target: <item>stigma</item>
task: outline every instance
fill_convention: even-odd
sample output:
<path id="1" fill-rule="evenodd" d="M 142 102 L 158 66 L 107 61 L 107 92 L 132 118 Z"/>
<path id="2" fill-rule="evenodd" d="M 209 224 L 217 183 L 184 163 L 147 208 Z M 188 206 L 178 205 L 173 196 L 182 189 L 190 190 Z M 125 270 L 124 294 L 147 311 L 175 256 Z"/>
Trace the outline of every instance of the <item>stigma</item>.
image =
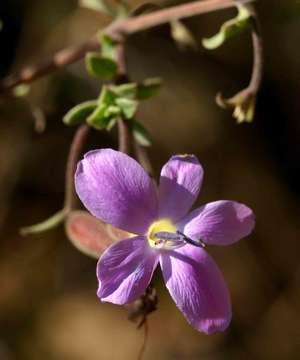
<path id="1" fill-rule="evenodd" d="M 179 248 L 187 244 L 187 243 L 195 246 L 204 248 L 207 245 L 201 240 L 194 240 L 190 238 L 183 233 L 179 231 L 173 223 L 168 219 L 161 219 L 161 220 L 154 222 L 149 228 L 147 235 L 148 242 L 151 247 L 156 249 L 171 250 Z"/>

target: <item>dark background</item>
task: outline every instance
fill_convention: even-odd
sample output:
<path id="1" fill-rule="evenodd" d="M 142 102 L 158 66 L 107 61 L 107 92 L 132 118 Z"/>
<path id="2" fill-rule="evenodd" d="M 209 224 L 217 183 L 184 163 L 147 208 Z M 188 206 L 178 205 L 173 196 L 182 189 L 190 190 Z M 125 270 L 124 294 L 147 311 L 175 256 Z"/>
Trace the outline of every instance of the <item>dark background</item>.
<path id="1" fill-rule="evenodd" d="M 201 38 L 215 33 L 222 22 L 234 15 L 234 9 L 201 16 L 186 21 L 199 43 L 199 51 L 180 52 L 170 38 L 167 26 L 134 36 L 127 43 L 127 62 L 131 78 L 138 81 L 146 77 L 162 76 L 165 84 L 159 96 L 142 104 L 137 118 L 152 132 L 154 143 L 149 155 L 157 172 L 173 153 L 196 153 L 205 168 L 205 179 L 199 203 L 221 199 L 234 199 L 245 203 L 254 209 L 257 219 L 256 231 L 236 245 L 210 250 L 223 272 L 231 292 L 233 305 L 233 322 L 225 333 L 209 336 L 198 333 L 187 324 L 158 277 L 159 309 L 149 319 L 149 339 L 145 359 L 189 359 L 214 360 L 237 359 L 300 359 L 300 333 L 299 200 L 300 28 L 300 4 L 295 1 L 264 0 L 256 3 L 262 26 L 265 50 L 265 72 L 254 124 L 237 125 L 229 112 L 219 109 L 214 102 L 215 93 L 220 90 L 230 96 L 246 85 L 251 71 L 251 40 L 247 32 L 211 53 L 201 48 Z M 95 261 L 78 252 L 69 242 L 62 226 L 44 234 L 25 237 L 19 235 L 19 227 L 41 221 L 60 209 L 63 203 L 65 166 L 70 143 L 75 129 L 65 127 L 60 119 L 75 104 L 98 95 L 100 84 L 87 76 L 83 61 L 35 82 L 25 99 L 0 98 L 0 359 L 42 359 L 64 360 L 135 359 L 142 342 L 142 332 L 126 319 L 126 312 L 123 308 L 99 302 L 96 295 Z M 68 45 L 81 43 L 110 21 L 106 17 L 77 7 L 76 0 L 0 0 L 0 15 L 4 25 L 0 35 L 0 73 L 3 77 L 27 64 L 36 63 Z M 86 149 L 116 146 L 116 135 L 92 131 Z M 46 130 L 37 134 L 33 112 L 45 114 Z"/>

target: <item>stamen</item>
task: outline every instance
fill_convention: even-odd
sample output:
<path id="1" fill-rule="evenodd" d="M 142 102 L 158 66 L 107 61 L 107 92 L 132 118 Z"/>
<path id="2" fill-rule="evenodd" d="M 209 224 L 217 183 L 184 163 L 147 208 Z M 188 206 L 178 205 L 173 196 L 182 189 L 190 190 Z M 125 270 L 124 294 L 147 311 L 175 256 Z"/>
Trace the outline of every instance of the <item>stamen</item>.
<path id="1" fill-rule="evenodd" d="M 206 245 L 201 239 L 195 240 L 192 239 L 188 237 L 183 233 L 178 230 L 177 231 L 176 233 L 180 235 L 181 237 L 182 235 L 183 240 L 188 243 L 195 246 L 205 248 L 206 246 Z"/>
<path id="2" fill-rule="evenodd" d="M 162 232 L 157 232 L 153 235 L 153 239 L 158 239 L 154 241 L 154 243 L 157 248 L 169 250 L 175 249 L 184 246 L 185 242 L 182 239 L 181 235 L 180 235 L 176 233 L 164 231 L 160 231 Z"/>
<path id="3" fill-rule="evenodd" d="M 155 240 L 155 245 L 161 247 L 172 249 L 178 248 L 182 246 L 186 243 L 188 243 L 197 247 L 201 247 L 205 249 L 206 245 L 201 239 L 195 240 L 194 240 L 190 238 L 183 233 L 177 230 L 176 233 L 168 232 L 164 231 L 160 232 L 156 232 L 153 236 L 153 237 L 158 240 Z"/>
<path id="4" fill-rule="evenodd" d="M 154 238 L 160 239 L 163 240 L 167 240 L 178 241 L 182 240 L 182 238 L 179 233 L 174 233 L 163 231 L 162 231 L 154 234 Z"/>

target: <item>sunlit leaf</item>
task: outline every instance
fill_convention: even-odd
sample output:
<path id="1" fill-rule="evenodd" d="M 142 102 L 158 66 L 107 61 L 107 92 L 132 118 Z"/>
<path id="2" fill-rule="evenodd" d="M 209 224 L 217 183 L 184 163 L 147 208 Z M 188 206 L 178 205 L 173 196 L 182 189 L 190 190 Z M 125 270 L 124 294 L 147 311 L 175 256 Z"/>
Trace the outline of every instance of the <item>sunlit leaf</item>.
<path id="1" fill-rule="evenodd" d="M 116 86 L 111 86 L 111 88 L 114 92 L 114 93 L 120 97 L 124 97 L 130 99 L 136 99 L 138 86 L 136 83 L 125 83 L 127 84 L 123 84 Z"/>
<path id="2" fill-rule="evenodd" d="M 116 58 L 116 51 L 117 43 L 113 38 L 106 34 L 102 32 L 100 32 L 99 35 L 99 41 L 101 45 L 101 56 L 108 59 L 115 60 Z"/>
<path id="3" fill-rule="evenodd" d="M 144 100 L 154 96 L 158 93 L 161 87 L 162 83 L 161 79 L 159 78 L 150 78 L 145 80 L 140 84 L 138 85 L 137 92 L 137 99 L 142 100 Z"/>
<path id="4" fill-rule="evenodd" d="M 198 48 L 197 43 L 192 33 L 191 32 L 183 22 L 179 20 L 174 20 L 170 22 L 171 30 L 171 35 L 172 37 L 178 45 L 180 49 L 190 48 L 195 50 Z"/>
<path id="5" fill-rule="evenodd" d="M 119 107 L 115 103 L 116 96 L 113 91 L 110 90 L 107 86 L 103 86 L 97 107 L 90 115 L 87 119 L 87 123 L 99 130 L 107 128 L 110 123 L 110 121 L 120 115 L 121 111 Z"/>
<path id="6" fill-rule="evenodd" d="M 119 108 L 126 119 L 132 119 L 137 110 L 138 105 L 138 101 L 130 99 L 123 97 L 119 97 L 117 98 L 116 99 L 116 103 Z"/>
<path id="7" fill-rule="evenodd" d="M 92 101 L 87 101 L 77 105 L 67 112 L 67 113 L 63 118 L 63 122 L 67 125 L 75 125 L 80 124 L 86 121 L 89 116 L 94 112 L 98 105 L 98 101 L 96 100 L 90 100 Z"/>
<path id="8" fill-rule="evenodd" d="M 152 142 L 150 134 L 146 128 L 136 121 L 133 120 L 131 123 L 131 127 L 133 136 L 137 143 L 141 145 L 142 146 L 149 146 L 153 143 Z"/>
<path id="9" fill-rule="evenodd" d="M 116 14 L 116 12 L 112 6 L 107 1 L 103 0 L 79 0 L 79 6 L 91 9 L 92 10 L 98 11 L 111 16 L 115 16 Z"/>
<path id="10" fill-rule="evenodd" d="M 238 11 L 238 15 L 234 18 L 230 20 L 225 22 L 221 27 L 218 33 L 212 37 L 203 39 L 202 42 L 203 46 L 207 49 L 214 49 L 220 46 L 227 40 L 237 35 L 249 27 L 251 22 L 251 15 L 249 11 L 246 7 L 242 5 L 237 6 Z"/>
<path id="11" fill-rule="evenodd" d="M 17 86 L 13 88 L 13 93 L 15 97 L 24 97 L 29 94 L 30 89 L 30 85 L 25 83 L 21 83 L 23 84 L 17 85 Z"/>
<path id="12" fill-rule="evenodd" d="M 117 74 L 118 68 L 116 62 L 109 58 L 102 57 L 100 54 L 96 53 L 88 53 L 86 56 L 86 66 L 89 73 L 92 76 L 106 80 L 110 80 L 114 78 Z"/>
<path id="13" fill-rule="evenodd" d="M 116 6 L 117 16 L 120 17 L 128 17 L 128 16 L 130 13 L 130 7 L 126 1 L 122 0 L 115 0 L 116 2 Z"/>

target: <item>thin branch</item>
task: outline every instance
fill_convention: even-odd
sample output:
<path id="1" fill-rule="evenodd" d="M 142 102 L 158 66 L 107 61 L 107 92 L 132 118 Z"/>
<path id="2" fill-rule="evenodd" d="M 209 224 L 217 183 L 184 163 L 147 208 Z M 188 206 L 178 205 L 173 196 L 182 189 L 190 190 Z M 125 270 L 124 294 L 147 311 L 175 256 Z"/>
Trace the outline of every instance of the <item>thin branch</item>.
<path id="1" fill-rule="evenodd" d="M 153 168 L 149 159 L 146 148 L 140 145 L 135 141 L 134 142 L 134 148 L 136 156 L 138 161 L 143 167 L 149 175 L 149 176 L 153 177 Z"/>
<path id="2" fill-rule="evenodd" d="M 144 356 L 147 344 L 148 338 L 149 333 L 148 324 L 147 318 L 146 318 L 143 324 L 144 332 L 143 336 L 143 340 L 142 345 L 139 352 L 137 360 L 142 360 Z"/>
<path id="3" fill-rule="evenodd" d="M 129 131 L 127 122 L 123 118 L 119 118 L 117 122 L 118 122 L 118 136 L 119 138 L 118 143 L 119 143 L 118 147 L 119 151 L 129 155 L 130 151 L 131 135 Z"/>
<path id="4" fill-rule="evenodd" d="M 3 79 L 0 83 L 0 93 L 4 92 L 14 87 L 23 83 L 30 83 L 41 77 L 74 63 L 82 59 L 88 51 L 92 51 L 99 48 L 99 43 L 95 35 L 86 42 L 79 46 L 75 46 L 63 49 L 57 52 L 52 58 L 45 61 L 36 65 L 29 66 L 22 69 L 19 73 L 11 75 Z"/>
<path id="5" fill-rule="evenodd" d="M 83 124 L 77 129 L 72 142 L 69 153 L 67 163 L 66 169 L 65 186 L 65 199 L 64 208 L 67 213 L 75 208 L 76 208 L 76 199 L 77 199 L 74 186 L 74 175 L 76 168 L 77 163 L 81 154 L 82 148 L 90 128 L 87 124 Z"/>
<path id="6" fill-rule="evenodd" d="M 252 5 L 248 4 L 247 7 L 251 14 L 253 19 L 252 34 L 253 58 L 253 63 L 251 80 L 249 85 L 249 89 L 251 89 L 255 93 L 257 93 L 261 85 L 263 72 L 263 42 L 261 34 L 261 30 L 259 20 L 256 11 Z"/>
<path id="7" fill-rule="evenodd" d="M 205 0 L 201 1 L 197 1 L 160 10 L 144 15 L 123 20 L 119 23 L 112 24 L 111 30 L 119 34 L 129 35 L 155 27 L 169 22 L 173 20 L 181 19 L 225 9 L 236 6 L 237 3 L 244 4 L 252 2 L 253 0 Z"/>
<path id="8" fill-rule="evenodd" d="M 103 30 L 109 35 L 120 40 L 120 37 L 149 29 L 169 22 L 181 18 L 185 18 L 224 9 L 236 6 L 237 3 L 248 3 L 254 0 L 204 0 L 202 1 L 197 1 L 160 10 L 147 14 L 115 21 Z M 27 67 L 22 70 L 17 74 L 9 76 L 0 82 L 0 94 L 22 83 L 29 83 L 54 71 L 76 62 L 82 59 L 88 51 L 99 49 L 99 45 L 96 34 L 94 36 L 82 45 L 68 48 L 59 51 L 50 59 L 43 63 Z"/>

